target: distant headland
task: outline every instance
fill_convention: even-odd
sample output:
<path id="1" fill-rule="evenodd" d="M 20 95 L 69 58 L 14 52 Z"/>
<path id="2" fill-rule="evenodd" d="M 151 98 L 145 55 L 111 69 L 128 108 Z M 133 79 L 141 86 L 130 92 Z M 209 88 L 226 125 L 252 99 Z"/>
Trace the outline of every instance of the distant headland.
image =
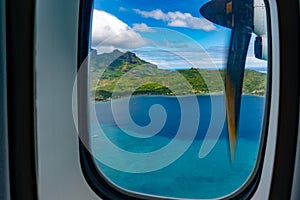
<path id="1" fill-rule="evenodd" d="M 129 51 L 124 53 L 118 50 L 109 53 L 97 54 L 96 50 L 92 50 L 90 62 L 91 86 L 91 92 L 93 100 L 98 101 L 106 101 L 115 98 L 119 98 L 127 96 L 130 94 L 135 95 L 166 95 L 171 96 L 197 94 L 195 95 L 214 93 L 223 93 L 224 89 L 224 81 L 225 74 L 224 70 L 212 70 L 195 68 L 175 70 L 171 70 L 159 69 L 156 65 L 141 59 L 135 54 Z M 243 87 L 243 93 L 247 94 L 263 96 L 265 94 L 266 80 L 266 74 L 253 70 L 245 70 L 245 73 Z"/>

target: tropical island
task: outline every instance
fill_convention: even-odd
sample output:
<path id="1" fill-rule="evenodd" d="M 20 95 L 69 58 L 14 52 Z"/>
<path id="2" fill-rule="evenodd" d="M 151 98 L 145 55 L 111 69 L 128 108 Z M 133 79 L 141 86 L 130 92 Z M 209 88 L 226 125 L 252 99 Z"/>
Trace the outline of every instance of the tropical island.
<path id="1" fill-rule="evenodd" d="M 224 90 L 224 70 L 212 70 L 195 68 L 175 70 L 171 70 L 159 69 L 156 65 L 141 59 L 135 54 L 129 51 L 124 53 L 118 50 L 109 53 L 97 54 L 96 50 L 92 50 L 90 58 L 91 90 L 92 98 L 96 101 L 106 101 L 114 98 L 118 98 L 133 95 L 166 95 L 170 96 L 195 94 L 222 93 Z M 243 87 L 243 94 L 257 95 L 261 96 L 265 94 L 266 80 L 266 74 L 252 70 L 245 70 L 245 73 Z"/>

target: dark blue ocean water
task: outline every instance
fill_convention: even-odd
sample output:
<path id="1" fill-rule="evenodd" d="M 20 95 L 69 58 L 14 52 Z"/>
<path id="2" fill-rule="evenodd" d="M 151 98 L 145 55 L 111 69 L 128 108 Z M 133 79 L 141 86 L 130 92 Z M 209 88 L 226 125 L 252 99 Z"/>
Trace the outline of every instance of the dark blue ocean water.
<path id="1" fill-rule="evenodd" d="M 223 120 L 222 109 L 224 112 L 224 96 L 220 95 L 210 96 L 209 95 L 197 96 L 198 104 L 190 103 L 192 101 L 189 96 L 179 98 L 184 103 L 188 104 L 187 108 L 193 110 L 198 106 L 200 113 L 199 121 L 197 118 L 188 119 L 189 123 L 197 123 L 198 126 L 195 137 L 185 152 L 180 157 L 170 164 L 160 169 L 150 172 L 136 173 L 128 172 L 128 169 L 134 169 L 134 164 L 125 166 L 123 171 L 102 163 L 101 158 L 104 145 L 101 141 L 98 125 L 100 124 L 102 131 L 105 135 L 113 144 L 126 151 L 136 153 L 145 153 L 159 150 L 171 142 L 174 138 L 180 125 L 182 112 L 178 98 L 173 97 L 159 96 L 136 96 L 131 98 L 127 106 L 124 99 L 115 100 L 119 106 L 124 105 L 130 112 L 130 116 L 134 123 L 140 126 L 145 126 L 152 122 L 148 113 L 151 106 L 159 104 L 163 106 L 167 115 L 166 122 L 161 130 L 155 136 L 147 138 L 139 137 L 134 137 L 125 133 L 127 131 L 132 132 L 130 125 L 130 120 L 122 119 L 123 130 L 120 129 L 116 122 L 112 111 L 110 102 L 100 102 L 95 104 L 96 114 L 98 121 L 92 121 L 91 127 L 92 135 L 91 140 L 92 152 L 95 157 L 96 163 L 102 173 L 114 184 L 126 190 L 153 195 L 181 198 L 215 198 L 228 195 L 241 187 L 247 180 L 251 174 L 255 166 L 262 126 L 264 107 L 264 97 L 248 96 L 244 95 L 242 98 L 240 124 L 239 130 L 237 147 L 235 157 L 232 163 L 230 159 L 229 148 L 227 136 L 227 127 Z M 218 120 L 222 123 L 222 127 L 220 135 L 215 145 L 208 155 L 203 158 L 199 158 L 199 151 L 209 128 L 210 123 Z M 123 159 L 127 159 L 116 153 L 111 153 L 110 155 L 106 155 L 106 159 L 119 160 L 121 164 Z M 214 106 L 218 105 L 216 113 L 220 112 L 220 116 L 211 114 L 213 100 Z M 183 144 L 187 139 L 180 136 L 177 140 Z M 171 154 L 162 154 L 159 159 L 164 160 Z M 157 112 L 155 117 L 160 117 L 161 113 Z M 137 133 L 143 135 L 148 133 Z"/>

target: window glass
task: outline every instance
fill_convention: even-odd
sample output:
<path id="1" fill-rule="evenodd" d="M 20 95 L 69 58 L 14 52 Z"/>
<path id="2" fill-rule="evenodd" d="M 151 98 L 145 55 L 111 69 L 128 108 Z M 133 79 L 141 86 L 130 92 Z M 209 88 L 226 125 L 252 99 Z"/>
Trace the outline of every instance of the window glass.
<path id="1" fill-rule="evenodd" d="M 122 190 L 133 194 L 182 198 L 204 199 L 223 197 L 231 194 L 249 183 L 257 166 L 263 126 L 268 69 L 268 57 L 266 11 L 263 1 L 248 1 L 166 0 L 135 1 L 129 0 L 95 0 L 90 41 L 91 51 L 88 60 L 90 99 L 89 141 L 88 148 L 94 157 L 99 172 L 109 183 Z"/>

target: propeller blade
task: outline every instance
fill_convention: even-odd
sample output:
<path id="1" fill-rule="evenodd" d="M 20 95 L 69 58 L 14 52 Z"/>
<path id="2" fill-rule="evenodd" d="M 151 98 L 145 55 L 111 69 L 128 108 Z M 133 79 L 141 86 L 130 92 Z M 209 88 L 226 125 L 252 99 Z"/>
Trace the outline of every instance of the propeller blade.
<path id="1" fill-rule="evenodd" d="M 235 152 L 237 137 L 237 132 L 239 121 L 242 90 L 243 81 L 246 56 L 247 56 L 248 46 L 250 41 L 251 35 L 246 29 L 240 28 L 235 28 L 232 30 L 231 39 L 229 52 L 227 66 L 225 77 L 226 104 L 228 130 L 230 149 L 231 160 L 233 161 Z"/>
<path id="2" fill-rule="evenodd" d="M 249 44 L 254 25 L 254 0 L 212 0 L 201 7 L 200 12 L 205 18 L 216 24 L 232 29 L 227 65 L 225 76 L 226 107 L 228 130 L 230 150 L 231 161 L 233 161 L 237 142 L 237 131 L 239 122 L 241 98 L 245 64 Z"/>
<path id="3" fill-rule="evenodd" d="M 254 10 L 253 0 L 232 0 L 232 29 L 229 52 L 227 62 L 227 66 L 225 76 L 226 105 L 228 130 L 229 141 L 230 149 L 230 155 L 232 163 L 234 158 L 237 140 L 237 134 L 239 122 L 242 90 L 244 73 L 246 58 L 251 35 L 253 31 L 253 14 L 254 16 L 253 8 Z"/>

